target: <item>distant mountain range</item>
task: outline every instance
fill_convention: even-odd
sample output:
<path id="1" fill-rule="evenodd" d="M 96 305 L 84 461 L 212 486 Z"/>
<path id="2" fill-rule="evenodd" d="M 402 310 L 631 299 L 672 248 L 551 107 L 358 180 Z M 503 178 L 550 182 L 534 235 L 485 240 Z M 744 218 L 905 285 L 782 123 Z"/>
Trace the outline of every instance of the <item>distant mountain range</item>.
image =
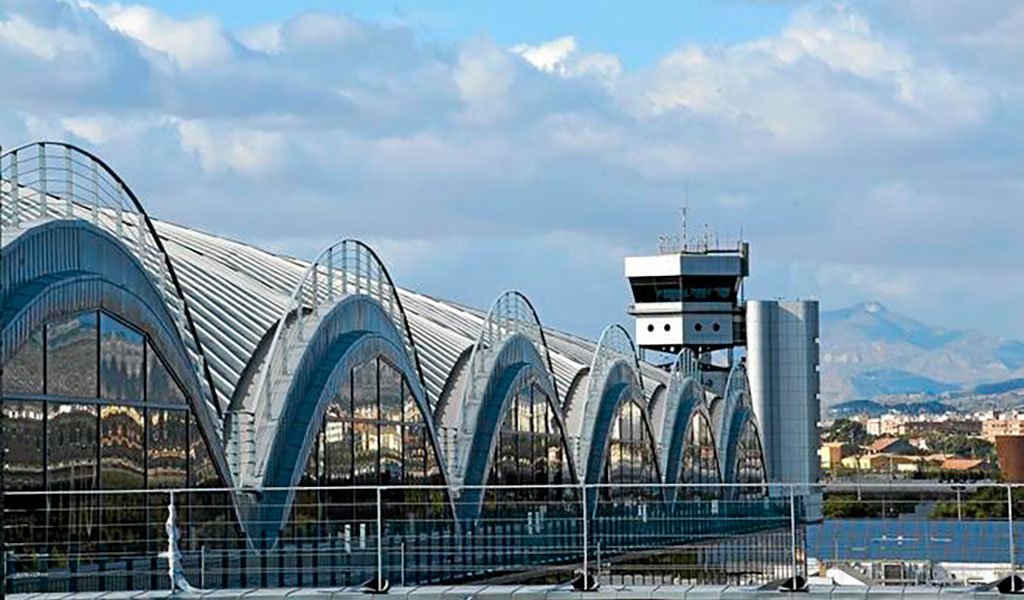
<path id="1" fill-rule="evenodd" d="M 920 400 L 944 394 L 1000 394 L 1024 389 L 1024 342 L 1000 338 L 975 331 L 935 327 L 889 310 L 879 302 L 864 302 L 848 308 L 821 312 L 821 367 L 823 408 L 858 400 L 875 400 L 881 397 L 904 395 L 921 396 Z"/>
<path id="2" fill-rule="evenodd" d="M 911 403 L 904 403 L 884 404 L 871 400 L 855 400 L 832 405 L 827 412 L 827 416 L 833 418 L 851 417 L 857 415 L 865 415 L 876 417 L 891 412 L 901 413 L 906 415 L 943 414 L 956 409 L 948 404 L 933 400 Z"/>

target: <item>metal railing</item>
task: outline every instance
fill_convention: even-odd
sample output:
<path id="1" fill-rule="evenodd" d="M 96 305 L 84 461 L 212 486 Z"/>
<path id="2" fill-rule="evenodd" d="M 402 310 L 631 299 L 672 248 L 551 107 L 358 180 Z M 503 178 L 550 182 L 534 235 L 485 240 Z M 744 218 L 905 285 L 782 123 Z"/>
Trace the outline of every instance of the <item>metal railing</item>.
<path id="1" fill-rule="evenodd" d="M 297 587 L 344 587 L 385 580 L 393 585 L 479 583 L 564 583 L 583 571 L 611 583 L 765 583 L 803 570 L 804 501 L 792 495 L 756 496 L 742 486 L 678 486 L 675 501 L 665 502 L 666 486 L 637 484 L 616 486 L 492 486 L 486 489 L 482 513 L 470 522 L 453 520 L 446 486 L 298 487 L 288 523 L 278 536 L 246 537 L 233 520 L 231 490 L 196 489 L 184 490 L 9 492 L 5 497 L 4 589 L 11 593 L 170 589 L 176 573 L 174 587 L 207 589 Z"/>
<path id="2" fill-rule="evenodd" d="M 811 496 L 800 496 L 803 486 L 769 484 L 767 496 L 758 485 L 606 485 L 492 486 L 485 489 L 482 513 L 471 521 L 453 519 L 449 492 L 456 507 L 464 491 L 441 486 L 297 487 L 286 526 L 275 535 L 246 536 L 237 525 L 230 489 L 7 492 L 4 496 L 3 587 L 9 593 L 166 589 L 177 588 L 225 589 L 294 587 L 339 588 L 386 581 L 393 585 L 413 585 L 566 583 L 584 572 L 603 584 L 763 584 L 800 574 L 846 584 L 964 586 L 995 581 L 1018 570 L 1024 538 L 1024 486 L 985 483 L 971 484 L 895 482 L 819 485 Z"/>

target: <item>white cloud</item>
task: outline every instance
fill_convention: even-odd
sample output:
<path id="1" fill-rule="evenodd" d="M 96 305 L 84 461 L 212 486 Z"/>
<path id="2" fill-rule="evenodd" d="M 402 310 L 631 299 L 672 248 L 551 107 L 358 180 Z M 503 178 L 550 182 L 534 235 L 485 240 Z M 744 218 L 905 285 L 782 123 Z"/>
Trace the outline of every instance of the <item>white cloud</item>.
<path id="1" fill-rule="evenodd" d="M 285 143 L 280 133 L 241 128 L 224 128 L 214 129 L 198 121 L 180 121 L 176 124 L 182 148 L 195 154 L 204 170 L 211 174 L 226 170 L 258 176 L 282 162 Z"/>
<path id="2" fill-rule="evenodd" d="M 568 78 L 577 77 L 592 77 L 605 84 L 612 84 L 622 72 L 622 66 L 619 58 L 611 54 L 594 52 L 580 54 L 576 38 L 572 36 L 565 36 L 537 45 L 519 44 L 511 48 L 512 52 L 518 54 L 540 71 Z"/>
<path id="3" fill-rule="evenodd" d="M 863 17 L 844 9 L 801 9 L 779 36 L 723 47 L 686 47 L 664 57 L 653 71 L 643 75 L 631 86 L 629 103 L 637 115 L 654 116 L 680 110 L 759 127 L 774 136 L 783 145 L 804 147 L 835 143 L 843 135 L 884 138 L 929 135 L 978 123 L 986 110 L 987 94 L 944 66 L 919 63 L 902 44 L 886 39 L 872 31 Z"/>
<path id="4" fill-rule="evenodd" d="M 633 67 L 570 36 L 504 49 L 484 35 L 452 43 L 422 40 L 424 33 L 326 12 L 309 12 L 235 33 L 212 17 L 174 19 L 149 7 L 32 0 L 0 12 L 0 140 L 63 136 L 86 144 L 122 173 L 155 214 L 303 254 L 349 235 L 376 241 L 408 281 L 440 294 L 457 284 L 463 299 L 485 304 L 505 287 L 522 282 L 545 297 L 544 310 L 589 327 L 622 315 L 621 253 L 653 250 L 658 235 L 675 230 L 688 181 L 692 220 L 724 232 L 745 229 L 754 242 L 756 286 L 766 293 L 853 299 L 872 295 L 908 303 L 929 289 L 922 274 L 941 267 L 946 297 L 975 298 L 975 307 L 999 301 L 994 294 L 1024 250 L 1016 225 L 1024 220 L 1024 193 L 1019 172 L 1024 150 L 1013 133 L 1021 128 L 1021 97 L 1004 93 L 1020 83 L 1015 70 L 975 69 L 951 54 L 958 48 L 1007 48 L 999 43 L 1009 12 L 958 33 L 947 23 L 941 52 L 864 10 L 798 7 L 789 23 L 774 35 L 730 44 L 683 44 L 646 67 Z M 583 310 L 570 288 L 591 299 Z"/>
<path id="5" fill-rule="evenodd" d="M 511 91 L 516 79 L 515 66 L 507 53 L 487 40 L 478 38 L 464 45 L 459 52 L 457 64 L 452 75 L 465 105 L 463 116 L 466 122 L 476 124 L 490 123 L 501 120 L 509 116 L 512 110 Z"/>
<path id="6" fill-rule="evenodd" d="M 105 4 L 89 5 L 99 13 L 110 26 L 150 48 L 168 56 L 184 70 L 221 63 L 231 58 L 233 54 L 232 42 L 215 19 L 207 17 L 189 20 L 176 20 L 148 7 L 137 5 Z"/>
<path id="7" fill-rule="evenodd" d="M 6 46 L 18 53 L 25 54 L 47 61 L 53 61 L 64 55 L 89 51 L 88 39 L 78 33 L 61 27 L 51 28 L 38 25 L 28 20 L 22 15 L 15 13 L 0 21 L 0 48 Z"/>
<path id="8" fill-rule="evenodd" d="M 262 52 L 266 54 L 279 54 L 284 50 L 282 39 L 281 28 L 279 24 L 273 23 L 272 24 L 251 28 L 241 32 L 237 36 L 240 43 L 248 49 L 257 52 Z"/>

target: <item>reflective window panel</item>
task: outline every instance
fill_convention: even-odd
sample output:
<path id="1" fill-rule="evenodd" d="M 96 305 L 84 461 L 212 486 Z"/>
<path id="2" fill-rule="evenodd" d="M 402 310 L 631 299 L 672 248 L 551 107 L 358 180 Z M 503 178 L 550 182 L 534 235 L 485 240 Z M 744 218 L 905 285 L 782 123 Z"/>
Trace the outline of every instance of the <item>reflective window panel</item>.
<path id="1" fill-rule="evenodd" d="M 1 393 L 10 394 L 14 393 L 35 394 L 43 393 L 44 362 L 43 357 L 43 334 L 41 330 L 32 333 L 24 343 L 3 367 Z"/>
<path id="2" fill-rule="evenodd" d="M 4 482 L 7 489 L 14 490 L 42 490 L 44 486 L 44 408 L 43 402 L 24 402 L 7 399 L 3 401 L 4 423 L 3 431 L 5 439 L 0 444 L 0 448 L 8 448 L 4 463 Z"/>
<path id="3" fill-rule="evenodd" d="M 325 485 L 338 486 L 350 485 L 352 481 L 352 426 L 350 420 L 345 416 L 351 412 L 347 407 L 348 399 L 348 395 L 338 396 L 326 408 L 323 435 Z"/>
<path id="4" fill-rule="evenodd" d="M 186 406 L 186 397 L 155 350 L 147 342 L 146 355 L 147 366 L 146 373 L 146 397 L 148 402 L 154 404 L 182 406 Z"/>
<path id="5" fill-rule="evenodd" d="M 97 484 L 98 422 L 96 405 L 66 404 L 51 402 L 47 404 L 47 466 L 49 489 L 66 491 L 94 490 Z M 60 536 L 59 542 L 65 549 L 68 544 L 78 544 L 80 552 L 91 552 L 98 533 L 99 512 L 98 507 L 99 498 L 96 494 L 51 496 L 48 524 L 49 530 Z M 60 552 L 61 547 L 54 547 L 51 551 Z M 55 540 L 51 535 L 50 542 L 54 544 Z"/>
<path id="6" fill-rule="evenodd" d="M 392 423 L 382 423 L 379 428 L 380 462 L 380 481 L 381 485 L 401 484 L 403 480 L 402 460 L 403 456 L 403 441 L 401 425 Z"/>
<path id="7" fill-rule="evenodd" d="M 149 428 L 148 433 L 149 439 L 147 468 L 149 488 L 175 488 L 186 487 L 188 483 L 187 478 L 188 451 L 187 446 L 187 412 L 182 410 L 167 410 L 149 408 L 148 412 Z"/>
<path id="8" fill-rule="evenodd" d="M 380 420 L 400 423 L 404 417 L 404 403 L 402 395 L 402 375 L 386 361 L 379 359 Z"/>
<path id="9" fill-rule="evenodd" d="M 100 312 L 100 395 L 103 399 L 141 401 L 144 397 L 143 370 L 144 358 L 144 335 L 111 316 Z"/>
<path id="10" fill-rule="evenodd" d="M 378 427 L 377 423 L 355 422 L 353 426 L 354 479 L 355 485 L 376 485 L 378 481 L 377 477 L 379 460 L 378 453 L 379 438 Z"/>
<path id="11" fill-rule="evenodd" d="M 190 487 L 222 487 L 205 442 L 202 437 L 194 417 L 189 416 L 189 471 Z"/>
<path id="12" fill-rule="evenodd" d="M 86 490 L 95 489 L 96 483 L 97 438 L 98 426 L 96 406 L 77 404 L 64 404 L 52 402 L 48 404 L 47 427 L 48 433 L 47 454 L 47 465 L 50 488 L 57 490 Z"/>
<path id="13" fill-rule="evenodd" d="M 378 416 L 377 393 L 377 368 L 376 361 L 369 361 L 356 366 L 352 371 L 352 382 L 353 416 L 357 419 L 376 420 Z"/>
<path id="14" fill-rule="evenodd" d="M 116 405 L 100 406 L 100 480 L 102 489 L 127 490 L 145 488 L 145 470 L 144 437 L 145 426 L 142 409 L 134 406 Z"/>
<path id="15" fill-rule="evenodd" d="M 94 312 L 89 312 L 64 321 L 49 323 L 46 328 L 46 350 L 47 354 L 46 373 L 46 389 L 48 394 L 87 398 L 97 397 L 98 314 Z"/>

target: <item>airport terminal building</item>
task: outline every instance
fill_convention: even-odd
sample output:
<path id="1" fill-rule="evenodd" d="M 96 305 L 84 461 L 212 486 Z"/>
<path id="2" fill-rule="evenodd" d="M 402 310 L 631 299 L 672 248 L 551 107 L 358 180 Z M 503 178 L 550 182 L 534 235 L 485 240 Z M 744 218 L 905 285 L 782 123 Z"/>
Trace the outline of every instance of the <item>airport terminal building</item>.
<path id="1" fill-rule="evenodd" d="M 390 279 L 384 258 L 359 241 L 345 239 L 308 262 L 153 218 L 124 181 L 99 158 L 66 143 L 37 143 L 5 151 L 0 159 L 2 347 L 3 541 L 22 572 L 92 568 L 70 559 L 138 546 L 141 555 L 167 545 L 164 527 L 170 495 L 188 511 L 177 516 L 184 549 L 230 541 L 235 547 L 280 548 L 300 539 L 343 544 L 350 555 L 372 539 L 402 535 L 402 561 L 424 543 L 428 562 L 497 532 L 543 545 L 541 532 L 578 536 L 576 525 L 552 526 L 563 513 L 594 528 L 586 536 L 609 535 L 604 548 L 627 547 L 634 532 L 643 543 L 702 535 L 730 510 L 762 516 L 746 526 L 754 530 L 790 519 L 790 504 L 771 500 L 766 485 L 772 477 L 744 363 L 733 364 L 719 386 L 706 384 L 694 352 L 682 347 L 668 368 L 640 361 L 629 332 L 613 324 L 595 342 L 544 327 L 526 296 L 506 291 L 487 309 L 467 307 L 404 289 Z M 441 562 L 424 563 L 422 581 L 444 580 Z"/>

